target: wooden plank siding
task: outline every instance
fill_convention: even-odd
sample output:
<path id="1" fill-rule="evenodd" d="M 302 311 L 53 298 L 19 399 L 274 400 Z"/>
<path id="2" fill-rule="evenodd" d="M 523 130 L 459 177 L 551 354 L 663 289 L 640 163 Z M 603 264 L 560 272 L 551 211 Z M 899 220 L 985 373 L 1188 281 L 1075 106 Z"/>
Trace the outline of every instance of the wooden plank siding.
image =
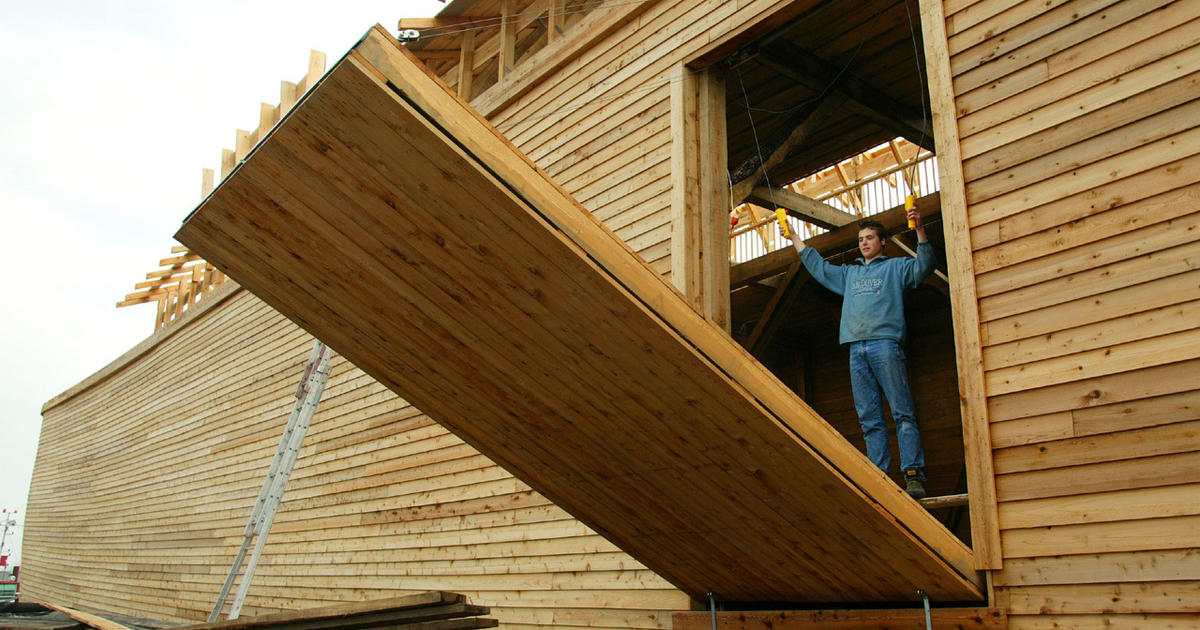
<path id="1" fill-rule="evenodd" d="M 279 439 L 312 338 L 246 290 L 237 293 L 92 386 L 46 409 L 24 542 L 23 598 L 106 612 L 181 621 L 205 619 L 233 557 L 256 494 Z M 290 482 L 242 614 L 381 598 L 452 586 L 511 627 L 565 626 L 658 628 L 669 625 L 668 611 L 688 607 L 688 598 L 339 356 Z"/>
<path id="2" fill-rule="evenodd" d="M 1186 1 L 1084 0 L 944 0 L 944 13 L 965 190 L 971 256 L 977 291 L 984 378 L 993 451 L 1003 568 L 993 574 L 996 607 L 1007 610 L 1010 628 L 1183 628 L 1200 624 L 1200 500 L 1200 172 L 1200 4 Z"/>

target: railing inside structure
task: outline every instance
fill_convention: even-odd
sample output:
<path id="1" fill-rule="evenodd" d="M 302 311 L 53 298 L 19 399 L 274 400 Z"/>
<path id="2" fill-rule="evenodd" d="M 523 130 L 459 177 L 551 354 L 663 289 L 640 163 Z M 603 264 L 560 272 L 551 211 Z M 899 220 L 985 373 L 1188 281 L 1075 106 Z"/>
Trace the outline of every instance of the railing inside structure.
<path id="1" fill-rule="evenodd" d="M 864 219 L 904 204 L 905 199 L 909 194 L 924 195 L 939 191 L 940 185 L 937 170 L 936 156 L 925 150 L 913 157 L 899 162 L 893 159 L 891 165 L 864 176 L 847 181 L 843 178 L 843 184 L 810 196 L 815 199 L 844 212 L 852 214 Z M 732 265 L 752 260 L 781 248 L 790 246 L 790 241 L 780 236 L 776 227 L 774 210 L 744 204 L 736 209 L 737 223 L 731 231 L 730 259 Z M 788 225 L 806 239 L 828 230 L 790 216 Z M 784 186 L 802 195 L 812 191 L 806 189 L 807 179 Z M 813 177 L 837 173 L 836 165 Z"/>

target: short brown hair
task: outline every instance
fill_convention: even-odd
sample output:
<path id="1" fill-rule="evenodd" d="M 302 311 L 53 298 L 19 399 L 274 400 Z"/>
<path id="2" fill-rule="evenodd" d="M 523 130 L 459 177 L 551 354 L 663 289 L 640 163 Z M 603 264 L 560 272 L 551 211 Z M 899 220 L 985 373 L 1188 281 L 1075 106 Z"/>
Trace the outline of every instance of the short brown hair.
<path id="1" fill-rule="evenodd" d="M 864 220 L 859 223 L 859 227 L 860 231 L 864 229 L 873 229 L 880 240 L 886 240 L 889 236 L 888 229 L 880 222 L 873 220 Z"/>

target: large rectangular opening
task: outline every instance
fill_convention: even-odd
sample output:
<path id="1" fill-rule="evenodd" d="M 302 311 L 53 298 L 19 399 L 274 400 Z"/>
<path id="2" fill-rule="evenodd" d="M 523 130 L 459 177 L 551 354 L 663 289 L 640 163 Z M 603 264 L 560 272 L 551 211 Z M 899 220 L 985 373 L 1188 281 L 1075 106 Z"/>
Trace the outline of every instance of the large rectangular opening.
<path id="1" fill-rule="evenodd" d="M 841 298 L 811 279 L 788 241 L 777 234 L 774 209 L 787 208 L 791 224 L 824 259 L 837 264 L 855 264 L 859 220 L 880 220 L 891 232 L 885 254 L 891 257 L 913 256 L 918 240 L 904 218 L 905 197 L 913 195 L 937 257 L 937 271 L 905 296 L 908 372 L 926 458 L 927 491 L 931 497 L 957 497 L 927 504 L 932 514 L 962 541 L 971 543 L 971 521 L 964 497 L 968 484 L 944 227 L 919 8 L 915 0 L 799 0 L 715 46 L 690 63 L 687 71 L 699 87 L 686 93 L 695 99 L 696 139 L 676 146 L 698 151 L 694 160 L 677 154 L 676 161 L 697 173 L 700 226 L 728 235 L 728 250 L 707 250 L 708 257 L 729 256 L 728 285 L 718 276 L 692 283 L 710 294 L 727 288 L 728 304 L 706 296 L 693 301 L 728 332 L 860 451 L 866 451 L 851 392 L 848 349 L 837 342 Z M 893 464 L 888 476 L 901 483 L 894 424 L 887 410 Z M 720 123 L 715 125 L 706 111 L 719 111 Z M 676 97 L 675 107 L 688 107 L 687 98 Z M 687 281 L 675 282 L 690 295 Z"/>

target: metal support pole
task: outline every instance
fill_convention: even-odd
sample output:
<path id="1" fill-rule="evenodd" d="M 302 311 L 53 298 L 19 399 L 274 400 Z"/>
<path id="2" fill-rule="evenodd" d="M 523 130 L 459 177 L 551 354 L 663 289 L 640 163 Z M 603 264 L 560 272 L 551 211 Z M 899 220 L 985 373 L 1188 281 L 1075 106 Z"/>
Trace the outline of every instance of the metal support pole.
<path id="1" fill-rule="evenodd" d="M 715 598 L 714 593 L 710 591 L 707 593 L 709 601 L 711 620 L 712 630 L 717 630 L 717 622 L 715 612 L 716 612 L 715 605 Z"/>
<path id="2" fill-rule="evenodd" d="M 926 593 L 922 590 L 918 589 L 917 594 L 923 599 L 924 607 L 926 630 L 932 630 L 931 612 L 930 605 L 930 601 Z"/>

